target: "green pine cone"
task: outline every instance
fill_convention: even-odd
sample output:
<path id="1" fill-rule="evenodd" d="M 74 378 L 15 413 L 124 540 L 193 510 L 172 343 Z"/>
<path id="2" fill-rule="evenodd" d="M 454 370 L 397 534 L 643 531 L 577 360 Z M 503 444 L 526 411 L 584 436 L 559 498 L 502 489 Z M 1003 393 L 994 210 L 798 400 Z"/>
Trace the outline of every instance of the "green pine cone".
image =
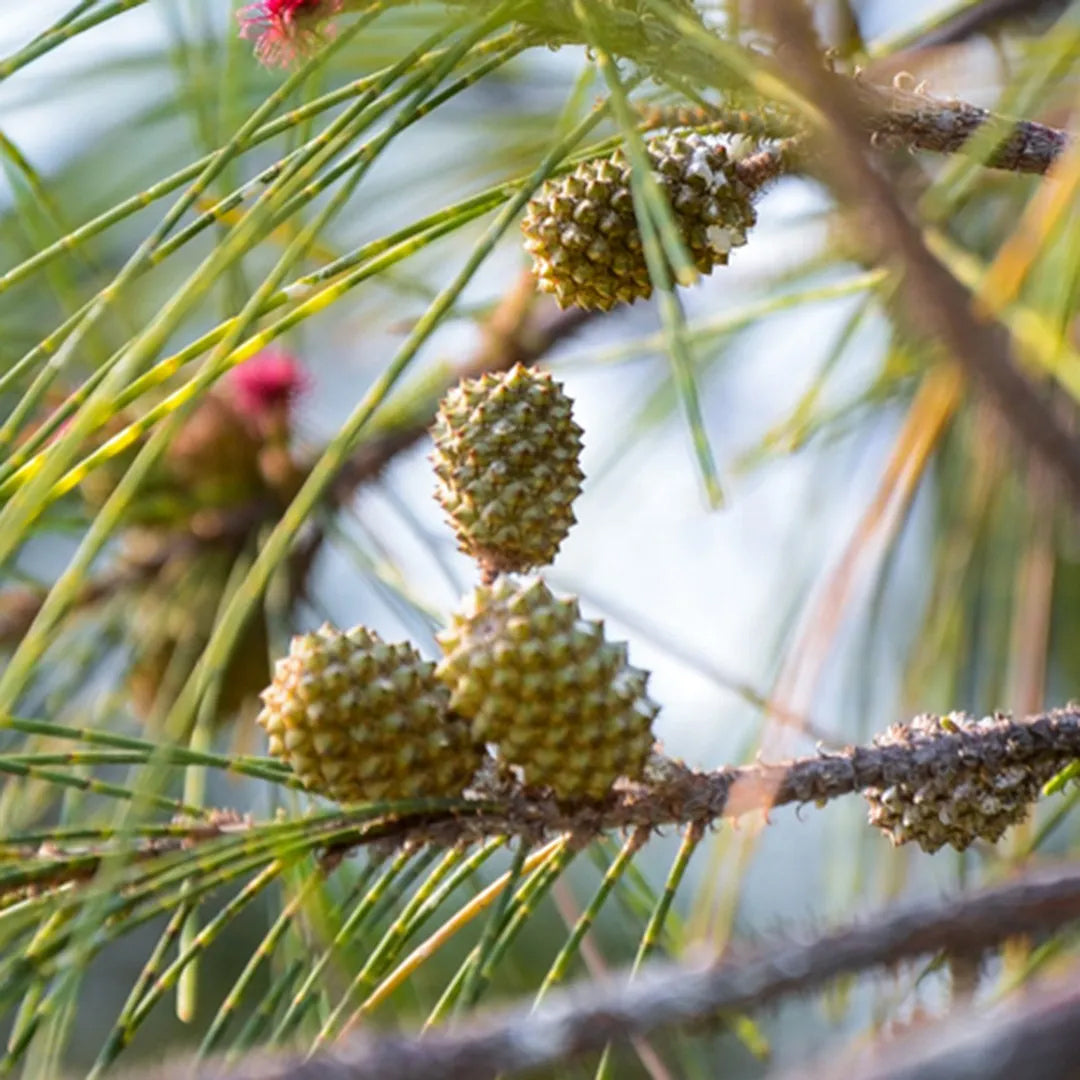
<path id="1" fill-rule="evenodd" d="M 526 785 L 550 788 L 559 800 L 601 799 L 619 777 L 640 778 L 654 741 L 651 724 L 659 708 L 646 696 L 647 673 L 628 665 L 626 644 L 606 642 L 601 623 L 582 619 L 576 599 L 557 599 L 540 579 L 523 585 L 501 576 L 493 585 L 477 588 L 465 613 L 454 615 L 451 627 L 437 636 L 444 655 L 436 672 L 452 689 L 451 708 L 471 719 L 474 739 L 495 745 L 502 760 L 521 769 Z"/>
<path id="2" fill-rule="evenodd" d="M 540 290 L 554 294 L 561 307 L 575 306 L 607 311 L 617 304 L 650 297 L 652 290 L 631 194 L 629 159 L 621 149 L 610 156 L 581 163 L 573 173 L 547 181 L 529 203 L 522 228 Z M 683 239 L 696 267 L 704 274 L 728 262 L 730 250 L 746 242 L 746 234 L 756 221 L 751 189 L 741 181 L 723 145 L 717 139 L 691 131 L 654 137 L 645 144 L 654 172 L 667 195 Z"/>
<path id="3" fill-rule="evenodd" d="M 582 431 L 572 419 L 572 403 L 550 374 L 517 364 L 508 372 L 463 381 L 443 398 L 432 433 L 435 447 L 431 459 L 438 478 L 437 497 L 455 529 L 461 550 L 475 558 L 490 577 L 502 572 L 516 572 L 552 562 L 575 520 L 571 506 L 580 492 L 583 476 L 579 463 Z"/>
<path id="4" fill-rule="evenodd" d="M 340 802 L 368 801 L 461 795 L 482 762 L 482 750 L 471 740 L 468 724 L 449 713 L 449 691 L 434 675 L 435 664 L 425 662 L 410 644 L 388 644 L 363 626 L 342 632 L 326 624 L 317 631 L 293 638 L 289 654 L 277 661 L 273 681 L 262 694 L 263 708 L 256 720 L 268 733 L 270 754 L 287 762 L 309 790 Z"/>

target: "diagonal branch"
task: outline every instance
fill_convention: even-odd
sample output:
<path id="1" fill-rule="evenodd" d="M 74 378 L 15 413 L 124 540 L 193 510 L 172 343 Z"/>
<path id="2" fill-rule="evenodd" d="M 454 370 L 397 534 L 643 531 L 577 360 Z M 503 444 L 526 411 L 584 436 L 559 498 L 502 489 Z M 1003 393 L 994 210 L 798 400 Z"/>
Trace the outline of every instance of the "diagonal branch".
<path id="1" fill-rule="evenodd" d="M 724 104 L 715 106 L 715 119 L 759 137 L 763 131 L 782 136 L 796 134 L 801 125 L 797 117 L 771 104 L 762 109 L 759 95 L 747 81 L 747 71 L 770 70 L 789 76 L 787 47 L 805 52 L 806 44 L 817 40 L 812 28 L 770 35 L 781 44 L 778 57 L 724 40 L 721 53 L 710 52 L 701 42 L 709 31 L 688 9 L 681 11 L 668 0 L 645 0 L 646 17 L 612 5 L 606 10 L 602 30 L 604 49 L 652 67 L 660 80 L 679 90 L 686 83 L 715 87 L 725 98 Z M 829 85 L 829 94 L 847 99 L 851 130 L 860 134 L 859 142 L 884 140 L 899 146 L 941 153 L 983 153 L 971 145 L 972 136 L 990 126 L 999 135 L 998 144 L 983 163 L 990 167 L 1025 173 L 1044 174 L 1075 141 L 1072 135 L 1036 121 L 1006 117 L 961 101 L 936 99 L 923 93 L 874 85 L 860 78 L 827 71 L 818 52 L 810 50 L 815 57 L 814 82 Z M 520 14 L 521 19 L 545 30 L 549 40 L 587 44 L 569 1 L 545 0 Z M 717 57 L 726 55 L 737 62 L 718 64 Z M 767 2 L 747 6 L 754 10 L 769 6 Z"/>
<path id="2" fill-rule="evenodd" d="M 1070 867 L 1033 874 L 1005 885 L 945 900 L 917 903 L 823 935 L 805 944 L 779 944 L 748 957 L 679 966 L 656 966 L 635 976 L 598 984 L 587 983 L 550 995 L 539 1009 L 515 1008 L 460 1029 L 428 1031 L 423 1038 L 364 1035 L 348 1039 L 332 1050 L 304 1061 L 292 1054 L 252 1056 L 239 1065 L 214 1064 L 153 1071 L 160 1080 L 285 1080 L 450 1080 L 461 1077 L 479 1080 L 557 1066 L 607 1044 L 668 1027 L 713 1020 L 719 1013 L 763 1006 L 791 994 L 812 990 L 838 977 L 884 967 L 929 953 L 978 954 L 1014 936 L 1045 933 L 1080 918 L 1080 869 Z M 1024 1071 L 1023 1076 L 1041 1080 L 1066 1074 Z M 1078 1012 L 1075 994 L 1064 999 L 1074 1021 Z M 1004 1078 L 1001 1070 L 980 1075 Z"/>
<path id="3" fill-rule="evenodd" d="M 1017 1080 L 1068 1080 L 1075 1077 L 1080 1044 L 1080 973 L 1074 965 L 1060 985 L 1026 992 L 1019 1000 L 1011 999 L 990 1008 L 970 1008 L 952 1013 L 928 1028 L 921 1028 L 904 1038 L 873 1046 L 866 1055 L 844 1064 L 843 1075 L 850 1080 Z M 815 1070 L 786 1074 L 782 1080 L 830 1080 L 839 1074 L 835 1059 Z"/>
<path id="4" fill-rule="evenodd" d="M 1076 505 L 1080 507 L 1080 442 L 1017 364 L 1008 329 L 977 314 L 975 297 L 934 257 L 888 181 L 869 162 L 860 133 L 859 109 L 842 91 L 842 85 L 823 69 L 811 21 L 804 5 L 796 0 L 762 0 L 760 7 L 766 28 L 783 46 L 786 73 L 792 84 L 819 110 L 827 123 L 827 152 L 818 154 L 814 164 L 839 201 L 858 210 L 869 258 L 898 269 L 896 300 L 900 315 L 914 331 L 942 348 L 965 372 L 1003 418 L 1013 435 L 1047 464 Z"/>
<path id="5" fill-rule="evenodd" d="M 946 154 L 968 154 L 972 138 L 988 127 L 996 131 L 998 140 L 983 162 L 987 167 L 1023 173 L 1045 174 L 1075 141 L 1067 132 L 1034 121 L 1011 119 L 959 100 L 939 100 L 925 93 L 905 89 L 898 85 L 889 88 L 873 85 L 861 79 L 846 79 L 837 75 L 832 81 L 835 94 L 849 93 L 856 105 L 859 126 L 875 143 Z"/>

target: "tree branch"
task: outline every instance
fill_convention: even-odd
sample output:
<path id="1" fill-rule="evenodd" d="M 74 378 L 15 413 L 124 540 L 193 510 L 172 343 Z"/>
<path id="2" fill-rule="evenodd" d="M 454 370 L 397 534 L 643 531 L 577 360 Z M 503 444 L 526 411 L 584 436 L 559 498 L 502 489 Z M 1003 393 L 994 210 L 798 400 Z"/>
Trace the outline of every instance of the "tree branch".
<path id="1" fill-rule="evenodd" d="M 857 78 L 852 80 L 835 76 L 835 93 L 849 92 L 858 109 L 859 124 L 875 143 L 939 153 L 969 154 L 970 140 L 988 126 L 997 132 L 998 140 L 984 161 L 987 167 L 1024 173 L 1045 174 L 1074 142 L 1073 137 L 1065 132 L 1034 121 L 1011 119 L 959 100 L 940 100 L 922 92 L 906 90 L 896 84 L 888 89 Z"/>
<path id="2" fill-rule="evenodd" d="M 1021 769 L 1043 782 L 1080 757 L 1080 709 L 1068 708 L 1014 721 L 1004 716 L 985 719 L 978 728 L 941 735 L 931 741 L 914 744 L 895 742 L 852 747 L 786 762 L 732 766 L 701 773 L 667 760 L 657 774 L 642 782 L 624 781 L 602 802 L 585 806 L 567 806 L 519 787 L 489 794 L 471 810 L 468 805 L 443 813 L 403 817 L 396 823 L 388 819 L 376 838 L 383 842 L 395 840 L 444 845 L 477 841 L 491 835 L 524 836 L 534 842 L 566 832 L 584 838 L 610 830 L 714 822 L 787 805 L 822 804 L 847 794 L 902 785 L 914 789 L 948 772 L 984 770 L 989 776 L 1007 769 Z"/>
<path id="3" fill-rule="evenodd" d="M 474 843 L 492 836 L 524 837 L 536 845 L 549 837 L 570 834 L 581 844 L 606 831 L 711 823 L 786 805 L 822 804 L 847 794 L 903 786 L 914 790 L 945 775 L 1001 775 L 1019 770 L 1041 783 L 1080 757 L 1080 708 L 1067 708 L 1015 721 L 1001 715 L 918 742 L 887 741 L 775 764 L 757 763 L 701 773 L 664 758 L 643 782 L 622 781 L 604 801 L 582 805 L 561 804 L 553 798 L 506 782 L 500 789 L 495 782 L 480 784 L 475 792 L 459 801 L 435 800 L 436 809 L 405 810 L 373 818 L 368 808 L 322 816 L 313 825 L 328 836 L 321 848 L 330 859 L 366 844 L 390 848 L 404 844 L 450 846 Z M 215 838 L 223 832 L 257 831 L 259 823 L 225 813 L 211 828 L 201 821 L 130 850 L 134 857 L 145 858 Z M 79 880 L 93 870 L 94 861 L 117 849 L 64 849 L 51 844 L 46 852 L 29 849 L 22 853 L 29 877 L 40 871 L 52 885 L 62 881 L 66 859 L 77 866 Z"/>
<path id="4" fill-rule="evenodd" d="M 828 72 L 819 52 L 810 50 L 815 59 L 814 80 L 830 84 L 829 94 L 847 99 L 854 130 L 874 141 L 885 140 L 895 145 L 941 153 L 970 153 L 971 138 L 989 125 L 999 132 L 999 143 L 984 163 L 989 167 L 1043 175 L 1075 141 L 1072 135 L 1035 121 L 1005 117 L 958 100 L 938 100 L 924 93 L 876 86 L 862 79 Z M 793 136 L 802 126 L 796 116 L 769 104 L 762 110 L 759 97 L 740 72 L 729 66 L 718 72 L 717 58 L 694 40 L 709 31 L 689 11 L 673 13 L 649 2 L 647 15 L 611 7 L 605 11 L 602 45 L 611 52 L 652 67 L 661 81 L 668 80 L 677 91 L 682 79 L 716 88 L 726 99 L 715 107 L 715 119 L 757 137 L 765 132 Z M 522 20 L 545 31 L 550 40 L 587 44 L 571 4 L 546 0 L 521 14 Z M 786 47 L 801 49 L 817 39 L 812 29 L 804 39 L 785 32 L 772 35 L 784 53 L 778 58 L 756 49 L 741 49 L 747 68 L 773 69 L 782 76 L 789 76 Z M 723 43 L 726 50 L 738 48 L 731 42 Z"/>
<path id="5" fill-rule="evenodd" d="M 252 1055 L 238 1065 L 211 1064 L 153 1071 L 162 1080 L 192 1077 L 201 1080 L 399 1080 L 479 1080 L 559 1065 L 608 1044 L 663 1028 L 712 1020 L 720 1013 L 762 1006 L 790 994 L 810 991 L 838 977 L 888 966 L 932 952 L 978 954 L 1014 936 L 1044 933 L 1080 918 L 1080 868 L 1037 873 L 1008 884 L 943 901 L 922 902 L 880 915 L 866 923 L 831 931 L 806 944 L 779 944 L 748 957 L 679 966 L 653 966 L 630 981 L 625 977 L 601 984 L 587 983 L 553 994 L 535 1012 L 526 1006 L 495 1014 L 459 1030 L 429 1030 L 422 1038 L 363 1035 L 346 1039 L 332 1051 L 305 1060 L 294 1055 Z M 1064 1022 L 1078 1013 L 1075 991 L 1039 1030 L 1065 1037 Z M 1021 1075 L 1043 1080 L 1062 1073 L 1030 1073 L 1024 1068 L 1020 1072 L 979 1074 L 1000 1077 Z M 939 1073 L 927 1073 L 924 1078 L 961 1075 Z"/>
<path id="6" fill-rule="evenodd" d="M 956 99 L 939 100 L 920 88 L 908 90 L 895 80 L 891 88 L 869 82 L 865 78 L 830 74 L 823 68 L 819 76 L 833 84 L 835 91 L 849 97 L 855 105 L 859 127 L 873 145 L 946 154 L 971 154 L 971 140 L 988 128 L 994 130 L 998 138 L 981 163 L 990 168 L 1039 175 L 1045 174 L 1076 141 L 1069 133 L 1036 121 L 1009 118 Z M 772 107 L 740 110 L 724 105 L 685 107 L 646 107 L 640 111 L 646 127 L 714 127 L 719 131 L 769 139 L 790 138 L 806 134 L 796 118 Z"/>
<path id="7" fill-rule="evenodd" d="M 1074 965 L 1061 986 L 1035 990 L 991 1008 L 970 1008 L 948 1014 L 942 1021 L 884 1045 L 878 1044 L 867 1054 L 843 1063 L 842 1074 L 850 1080 L 1017 1080 L 1070 1080 L 1076 1076 L 1080 1045 L 1080 972 Z M 785 1075 L 784 1080 L 831 1080 L 839 1074 L 835 1057 L 819 1069 Z"/>
<path id="8" fill-rule="evenodd" d="M 859 109 L 841 90 L 841 83 L 824 71 L 821 57 L 814 47 L 815 35 L 806 7 L 797 0 L 761 0 L 759 7 L 768 32 L 784 45 L 785 71 L 792 84 L 819 109 L 828 124 L 827 151 L 815 155 L 815 165 L 841 204 L 853 206 L 858 212 L 868 255 L 876 264 L 893 264 L 899 272 L 895 299 L 901 315 L 913 330 L 938 345 L 963 369 L 1000 414 L 1015 437 L 1046 463 L 1076 504 L 1080 508 L 1080 442 L 1016 363 L 1008 330 L 1000 324 L 977 315 L 976 299 L 932 254 L 889 183 L 869 162 L 860 133 Z"/>

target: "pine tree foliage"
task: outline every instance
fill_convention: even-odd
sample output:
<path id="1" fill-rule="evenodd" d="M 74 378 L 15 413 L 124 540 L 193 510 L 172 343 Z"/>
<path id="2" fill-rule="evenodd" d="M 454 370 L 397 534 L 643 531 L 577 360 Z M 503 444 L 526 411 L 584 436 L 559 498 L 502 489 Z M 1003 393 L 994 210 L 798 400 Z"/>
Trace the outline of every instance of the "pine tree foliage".
<path id="1" fill-rule="evenodd" d="M 683 1077 L 761 1074 L 832 1048 L 949 1018 L 973 995 L 1008 996 L 1054 967 L 1073 974 L 1080 713 L 1076 712 L 1080 377 L 1076 17 L 1043 4 L 1044 26 L 952 2 L 916 25 L 887 5 L 834 0 L 64 0 L 0 39 L 0 1031 L 0 1072 L 36 1078 L 154 1069 L 168 1053 L 223 1075 L 282 1075 L 388 1027 L 408 1035 L 369 1054 L 435 1077 L 456 1052 L 477 1076 L 526 1066 L 530 1010 L 561 1036 L 535 1059 L 554 1075 Z M 563 566 L 625 565 L 644 538 L 604 504 L 604 491 L 694 490 L 687 521 L 721 520 L 778 482 L 793 491 L 759 570 L 778 584 L 761 612 L 738 612 L 748 659 L 734 676 L 705 639 L 690 646 L 655 587 L 601 597 Z M 792 954 L 758 875 L 788 860 L 783 882 L 825 914 L 865 916 L 932 878 L 956 891 L 1053 862 L 1050 883 L 973 896 L 966 938 L 962 892 L 922 936 L 901 918 L 800 951 L 811 973 L 749 994 L 713 963 L 755 949 L 778 971 Z M 712 685 L 725 706 L 693 712 L 664 696 L 678 679 L 648 679 L 649 656 Z M 624 967 L 634 992 L 586 1025 L 593 987 L 564 998 L 560 983 L 599 978 Z M 14 122 L 32 105 L 86 127 L 57 152 Z M 664 556 L 668 569 L 708 580 L 721 571 L 704 542 Z M 507 1000 L 516 1004 L 488 1059 L 474 1016 Z M 802 861 L 769 844 L 779 829 L 817 836 Z M 702 990 L 698 1011 L 670 993 L 672 969 Z M 792 991 L 817 996 L 781 1015 L 760 1008 Z M 1000 1029 L 1029 1031 L 1042 1013 L 1028 1004 Z M 1008 909 L 1033 937 L 1004 946 Z M 542 583 L 496 575 L 542 564 Z M 885 980 L 843 982 L 887 964 Z"/>

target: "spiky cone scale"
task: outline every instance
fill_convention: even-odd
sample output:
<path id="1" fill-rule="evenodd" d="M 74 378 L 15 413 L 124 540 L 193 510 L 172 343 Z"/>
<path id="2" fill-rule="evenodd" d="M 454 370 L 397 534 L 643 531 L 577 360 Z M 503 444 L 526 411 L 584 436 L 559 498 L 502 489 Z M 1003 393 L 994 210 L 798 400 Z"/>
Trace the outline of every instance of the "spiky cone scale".
<path id="1" fill-rule="evenodd" d="M 541 290 L 553 294 L 562 308 L 571 306 L 608 311 L 616 305 L 650 297 L 653 287 L 635 214 L 631 185 L 631 165 L 621 148 L 608 157 L 586 161 L 568 175 L 546 181 L 528 205 L 522 224 L 525 247 L 532 257 L 534 275 Z M 670 203 L 676 223 L 693 262 L 700 272 L 708 275 L 715 266 L 727 264 L 732 249 L 746 243 L 746 234 L 756 221 L 751 189 L 744 183 L 723 145 L 716 138 L 692 131 L 659 136 L 646 141 L 646 150 L 653 170 Z"/>
<path id="2" fill-rule="evenodd" d="M 431 459 L 438 480 L 436 496 L 454 526 L 461 550 L 475 558 L 490 579 L 501 572 L 519 572 L 551 562 L 576 519 L 571 508 L 585 479 L 579 464 L 582 430 L 572 419 L 572 401 L 550 374 L 518 364 L 506 372 L 462 381 L 443 398 L 432 430 L 434 449 Z"/>
<path id="3" fill-rule="evenodd" d="M 363 626 L 344 631 L 325 625 L 317 631 L 293 638 L 288 655 L 276 661 L 273 681 L 262 695 L 263 707 L 256 720 L 267 731 L 270 753 L 286 762 L 309 790 L 341 803 L 461 795 L 482 762 L 483 752 L 471 739 L 468 724 L 449 712 L 450 691 L 434 675 L 435 664 L 424 661 L 409 643 L 388 644 Z"/>
<path id="4" fill-rule="evenodd" d="M 477 587 L 465 611 L 454 615 L 451 626 L 437 636 L 444 656 L 436 672 L 452 689 L 451 708 L 470 719 L 475 740 L 495 744 L 501 761 L 520 768 L 526 786 L 549 789 L 563 802 L 602 799 L 619 777 L 640 778 L 654 743 L 652 722 L 659 709 L 646 695 L 648 673 L 628 665 L 626 644 L 605 641 L 602 623 L 583 619 L 576 598 L 557 599 L 540 579 L 522 584 L 502 576 L 491 585 Z"/>
<path id="5" fill-rule="evenodd" d="M 895 845 L 914 842 L 930 854 L 949 844 L 960 852 L 979 840 L 994 844 L 1009 827 L 1024 820 L 1040 793 L 1042 785 L 1061 768 L 1062 762 L 1051 757 L 1012 756 L 984 735 L 997 720 L 955 713 L 945 717 L 921 715 L 909 722 L 894 724 L 874 740 L 876 747 L 898 747 L 910 753 L 911 764 L 890 785 L 865 788 L 870 822 L 884 831 Z M 945 737 L 955 737 L 956 745 L 947 756 L 934 751 Z"/>

